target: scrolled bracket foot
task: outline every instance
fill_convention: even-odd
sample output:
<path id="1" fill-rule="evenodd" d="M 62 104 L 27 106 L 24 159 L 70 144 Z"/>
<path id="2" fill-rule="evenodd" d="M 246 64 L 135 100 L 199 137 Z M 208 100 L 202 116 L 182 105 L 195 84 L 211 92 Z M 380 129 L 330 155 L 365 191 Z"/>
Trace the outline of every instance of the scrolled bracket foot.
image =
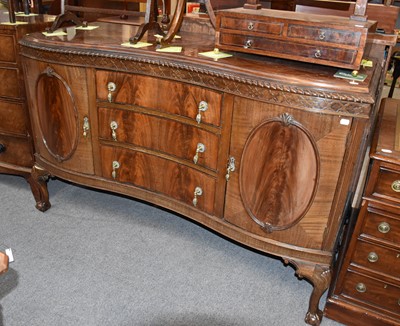
<path id="1" fill-rule="evenodd" d="M 36 202 L 36 208 L 40 211 L 44 212 L 48 210 L 51 206 L 49 199 L 49 195 L 47 187 L 47 182 L 50 176 L 48 172 L 41 168 L 35 165 L 32 169 L 31 176 L 27 180 L 30 185 L 32 192 Z"/>

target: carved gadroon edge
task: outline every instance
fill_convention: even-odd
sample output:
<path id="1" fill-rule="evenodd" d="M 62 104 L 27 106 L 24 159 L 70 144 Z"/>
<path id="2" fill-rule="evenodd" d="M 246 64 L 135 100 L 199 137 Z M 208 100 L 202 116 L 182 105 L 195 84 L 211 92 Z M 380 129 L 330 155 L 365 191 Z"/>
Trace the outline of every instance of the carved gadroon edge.
<path id="1" fill-rule="evenodd" d="M 23 39 L 20 42 L 22 55 L 31 58 L 52 62 L 85 67 L 108 68 L 124 72 L 137 73 L 195 84 L 223 92 L 270 103 L 293 107 L 310 111 L 341 115 L 363 117 L 368 118 L 374 99 L 370 96 L 355 96 L 346 93 L 328 92 L 308 88 L 296 87 L 286 84 L 250 76 L 245 76 L 232 72 L 225 71 L 199 64 L 170 59 L 150 57 L 136 53 L 128 54 L 115 54 L 93 49 L 65 49 L 35 44 Z"/>

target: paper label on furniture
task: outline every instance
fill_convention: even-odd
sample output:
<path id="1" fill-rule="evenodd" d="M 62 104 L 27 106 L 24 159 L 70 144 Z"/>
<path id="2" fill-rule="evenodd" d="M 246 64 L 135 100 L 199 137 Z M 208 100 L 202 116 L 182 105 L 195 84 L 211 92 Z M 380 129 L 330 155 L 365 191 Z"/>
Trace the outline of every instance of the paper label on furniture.
<path id="1" fill-rule="evenodd" d="M 222 52 L 209 51 L 207 52 L 203 52 L 198 54 L 200 55 L 215 59 L 219 59 L 231 57 L 234 55 L 228 53 Z"/>
<path id="2" fill-rule="evenodd" d="M 27 17 L 38 16 L 38 14 L 32 13 L 28 14 L 22 13 L 16 13 L 15 15 L 19 17 Z"/>
<path id="3" fill-rule="evenodd" d="M 76 30 L 93 30 L 98 28 L 100 26 L 94 26 L 90 25 L 92 26 L 85 26 L 87 27 L 82 26 L 76 27 Z"/>
<path id="4" fill-rule="evenodd" d="M 143 42 L 139 42 L 135 44 L 128 42 L 124 42 L 126 43 L 122 43 L 121 46 L 136 48 L 140 48 L 150 46 L 153 44 L 151 43 Z"/>
<path id="5" fill-rule="evenodd" d="M 67 33 L 61 30 L 57 30 L 51 33 L 52 32 L 43 32 L 42 34 L 46 36 L 66 36 L 67 34 Z"/>
<path id="6" fill-rule="evenodd" d="M 178 46 L 169 46 L 171 47 L 167 47 L 156 49 L 157 52 L 161 52 L 176 53 L 180 53 L 182 51 L 182 47 Z"/>
<path id="7" fill-rule="evenodd" d="M 6 250 L 5 248 L 5 253 L 8 257 L 9 259 L 9 263 L 13 262 L 14 260 L 13 254 L 11 248 L 7 248 Z"/>
<path id="8" fill-rule="evenodd" d="M 158 34 L 153 35 L 157 38 L 162 38 L 165 36 Z M 177 35 L 175 35 L 174 38 L 179 39 L 181 39 L 181 36 Z"/>
<path id="9" fill-rule="evenodd" d="M 18 21 L 14 23 L 8 22 L 3 22 L 0 24 L 5 25 L 19 25 L 28 24 L 28 22 L 22 22 Z"/>
<path id="10" fill-rule="evenodd" d="M 365 74 L 360 74 L 354 75 L 350 72 L 345 70 L 338 70 L 334 75 L 334 77 L 351 80 L 356 81 L 364 81 L 367 77 L 367 75 Z"/>

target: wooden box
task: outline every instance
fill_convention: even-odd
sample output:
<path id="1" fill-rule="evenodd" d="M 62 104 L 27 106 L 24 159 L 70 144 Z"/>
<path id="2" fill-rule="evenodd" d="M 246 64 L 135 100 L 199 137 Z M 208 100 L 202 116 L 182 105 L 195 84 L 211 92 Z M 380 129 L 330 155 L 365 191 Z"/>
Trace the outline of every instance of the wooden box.
<path id="1" fill-rule="evenodd" d="M 372 21 L 356 21 L 349 18 L 325 15 L 308 14 L 266 9 L 255 10 L 240 8 L 218 11 L 216 21 L 216 47 L 225 50 L 242 52 L 281 58 L 351 69 L 358 69 L 363 59 L 368 33 L 375 31 L 377 23 Z"/>

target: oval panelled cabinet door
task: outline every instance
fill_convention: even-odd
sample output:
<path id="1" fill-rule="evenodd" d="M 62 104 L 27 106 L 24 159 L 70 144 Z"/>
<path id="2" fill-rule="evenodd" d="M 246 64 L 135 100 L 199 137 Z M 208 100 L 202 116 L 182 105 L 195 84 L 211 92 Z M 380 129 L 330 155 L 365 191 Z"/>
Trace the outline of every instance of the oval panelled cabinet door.
<path id="1" fill-rule="evenodd" d="M 317 189 L 320 162 L 316 144 L 309 132 L 291 116 L 286 113 L 279 117 L 265 121 L 254 129 L 249 136 L 246 142 L 241 161 L 240 172 L 240 193 L 246 210 L 253 220 L 268 232 L 286 229 L 298 222 L 305 215 L 312 203 Z"/>
<path id="2" fill-rule="evenodd" d="M 36 91 L 37 95 L 37 106 L 40 129 L 44 143 L 50 154 L 58 161 L 64 161 L 70 158 L 76 149 L 78 141 L 78 114 L 71 90 L 66 81 L 49 67 L 38 78 Z"/>

